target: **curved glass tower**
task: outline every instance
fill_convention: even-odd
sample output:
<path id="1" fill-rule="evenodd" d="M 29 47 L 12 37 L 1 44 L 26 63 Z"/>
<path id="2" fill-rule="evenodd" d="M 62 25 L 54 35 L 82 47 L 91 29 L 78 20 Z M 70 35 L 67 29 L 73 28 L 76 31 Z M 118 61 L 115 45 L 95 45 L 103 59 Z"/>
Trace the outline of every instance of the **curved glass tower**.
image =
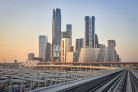
<path id="1" fill-rule="evenodd" d="M 52 27 L 52 55 L 55 62 L 55 58 L 59 57 L 58 58 L 60 57 L 59 51 L 56 51 L 57 46 L 59 48 L 60 48 L 61 36 L 61 10 L 57 8 L 55 9 L 57 10 L 53 9 L 53 14 Z"/>
<path id="2" fill-rule="evenodd" d="M 61 10 L 57 8 L 56 11 L 54 8 L 53 10 L 53 14 L 52 27 L 52 46 L 55 45 L 60 45 L 61 37 Z"/>

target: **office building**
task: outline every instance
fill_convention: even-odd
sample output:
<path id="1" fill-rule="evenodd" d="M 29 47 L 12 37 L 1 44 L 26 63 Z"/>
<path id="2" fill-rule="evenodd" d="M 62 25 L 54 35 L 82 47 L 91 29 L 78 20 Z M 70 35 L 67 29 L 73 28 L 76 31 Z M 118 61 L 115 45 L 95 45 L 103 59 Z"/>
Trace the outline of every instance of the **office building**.
<path id="1" fill-rule="evenodd" d="M 66 62 L 73 62 L 74 60 L 74 52 L 66 52 Z"/>
<path id="2" fill-rule="evenodd" d="M 28 60 L 32 60 L 34 57 L 34 53 L 28 53 Z"/>
<path id="3" fill-rule="evenodd" d="M 76 39 L 76 51 L 79 52 L 80 52 L 81 48 L 85 47 L 84 46 L 84 38 L 79 38 L 81 39 Z"/>
<path id="4" fill-rule="evenodd" d="M 56 11 L 54 8 L 53 10 L 53 14 L 52 27 L 52 45 L 59 45 L 60 44 L 61 36 L 61 10 L 57 8 Z"/>
<path id="5" fill-rule="evenodd" d="M 98 44 L 98 48 L 105 48 L 105 45 L 103 44 Z"/>
<path id="6" fill-rule="evenodd" d="M 105 50 L 105 54 L 104 61 L 107 62 L 116 62 L 116 53 L 115 49 L 110 48 L 106 47 Z"/>
<path id="7" fill-rule="evenodd" d="M 84 47 L 87 48 L 95 48 L 95 16 L 93 16 L 90 18 L 89 16 L 85 16 L 84 21 L 85 28 L 84 33 Z"/>
<path id="8" fill-rule="evenodd" d="M 98 41 L 98 37 L 96 33 L 95 35 L 95 48 L 98 48 L 98 43 L 99 45 Z"/>
<path id="9" fill-rule="evenodd" d="M 60 45 L 53 45 L 53 55 L 51 56 L 53 56 L 51 60 L 51 61 L 55 61 L 53 62 L 58 61 L 59 63 L 61 54 L 61 49 Z"/>
<path id="10" fill-rule="evenodd" d="M 66 62 L 78 62 L 79 56 L 80 53 L 78 52 L 66 52 Z"/>
<path id="11" fill-rule="evenodd" d="M 66 32 L 69 33 L 69 43 L 71 47 L 72 45 L 72 25 L 71 24 L 67 24 L 66 27 Z"/>
<path id="12" fill-rule="evenodd" d="M 74 62 L 75 57 L 74 46 L 69 46 L 69 49 L 67 53 L 66 51 L 66 62 Z"/>
<path id="13" fill-rule="evenodd" d="M 69 46 L 69 52 L 74 52 L 74 46 Z"/>
<path id="14" fill-rule="evenodd" d="M 39 38 L 39 57 L 42 58 L 43 61 L 47 60 L 46 59 L 46 49 L 47 37 L 42 35 L 40 35 Z"/>
<path id="15" fill-rule="evenodd" d="M 53 13 L 52 26 L 52 46 L 53 52 L 52 50 L 53 54 L 53 59 L 54 57 L 55 50 L 54 52 L 55 47 L 59 47 L 60 48 L 61 34 L 61 10 L 57 8 L 55 9 L 57 10 L 53 9 Z"/>
<path id="16" fill-rule="evenodd" d="M 47 42 L 46 51 L 46 61 L 51 61 L 52 55 L 52 44 L 48 43 Z"/>
<path id="17" fill-rule="evenodd" d="M 61 32 L 61 38 L 70 38 L 69 33 L 67 32 Z"/>
<path id="18" fill-rule="evenodd" d="M 70 51 L 69 50 L 69 38 L 62 38 L 61 43 L 61 62 L 66 62 L 66 52 Z"/>
<path id="19" fill-rule="evenodd" d="M 34 61 L 43 61 L 42 58 L 39 57 L 35 57 L 31 60 Z"/>
<path id="20" fill-rule="evenodd" d="M 79 62 L 116 62 L 116 54 L 115 49 L 110 48 L 106 47 L 108 48 L 81 48 L 80 57 L 79 58 Z"/>
<path id="21" fill-rule="evenodd" d="M 80 54 L 80 52 L 74 52 L 74 62 L 78 62 Z"/>
<path id="22" fill-rule="evenodd" d="M 108 40 L 108 47 L 111 48 L 115 48 L 116 47 L 116 43 L 115 40 Z"/>

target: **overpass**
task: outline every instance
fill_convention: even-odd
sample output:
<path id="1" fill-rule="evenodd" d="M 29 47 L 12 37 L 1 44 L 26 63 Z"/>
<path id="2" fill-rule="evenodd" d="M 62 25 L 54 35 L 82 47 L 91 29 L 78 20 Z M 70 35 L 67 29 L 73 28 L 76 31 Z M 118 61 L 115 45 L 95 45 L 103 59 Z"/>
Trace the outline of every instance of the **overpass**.
<path id="1" fill-rule="evenodd" d="M 121 70 L 123 71 L 119 71 L 103 74 L 98 76 L 92 77 L 87 77 L 80 80 L 77 80 L 65 83 L 55 85 L 47 87 L 41 88 L 37 88 L 39 89 L 28 91 L 31 92 L 138 92 L 138 85 L 137 87 L 138 83 L 138 73 L 134 72 L 135 71 L 125 70 Z"/>
<path id="2" fill-rule="evenodd" d="M 102 65 L 106 64 L 110 65 L 111 64 L 120 65 L 125 64 L 126 65 L 130 65 L 137 64 L 138 66 L 138 62 L 40 62 L 37 64 L 102 64 Z"/>
<path id="3" fill-rule="evenodd" d="M 61 70 L 65 71 L 68 70 L 72 71 L 75 70 L 79 71 L 86 70 L 103 69 L 116 69 L 120 66 L 123 68 L 125 68 L 126 65 L 138 65 L 138 62 L 68 62 L 64 63 L 60 62 L 39 62 L 38 64 L 33 66 L 35 68 L 39 69 L 54 70 L 59 70 L 63 71 Z"/>

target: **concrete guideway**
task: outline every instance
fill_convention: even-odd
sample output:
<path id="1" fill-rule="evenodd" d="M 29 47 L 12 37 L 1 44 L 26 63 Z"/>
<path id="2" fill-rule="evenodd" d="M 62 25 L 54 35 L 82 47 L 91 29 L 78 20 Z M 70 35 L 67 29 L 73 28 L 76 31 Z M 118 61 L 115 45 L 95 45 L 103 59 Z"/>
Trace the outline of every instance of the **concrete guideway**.
<path id="1" fill-rule="evenodd" d="M 81 68 L 94 69 L 119 69 L 116 67 L 110 67 L 96 66 L 77 66 L 73 65 L 75 66 L 71 65 L 37 65 L 33 67 L 54 67 L 55 69 L 55 67 L 68 68 Z"/>
<path id="2" fill-rule="evenodd" d="M 17 92 L 22 92 L 26 91 L 33 90 L 43 87 L 49 87 L 55 85 L 66 83 L 68 83 L 74 81 L 83 79 L 87 77 L 89 77 L 101 75 L 105 73 L 107 73 L 115 71 L 116 70 L 91 70 L 85 71 L 87 70 L 81 71 L 66 71 L 62 72 L 58 71 L 40 70 L 31 68 L 33 67 L 26 67 L 10 68 L 2 68 L 1 66 L 0 71 L 0 92 L 13 92 L 13 90 Z"/>
<path id="3" fill-rule="evenodd" d="M 138 92 L 138 80 L 134 74 L 133 75 L 132 71 L 126 70 L 124 70 L 121 74 L 116 77 L 115 77 L 112 79 L 108 82 L 105 81 L 105 83 L 101 83 L 99 86 L 99 88 L 98 86 L 95 90 L 93 89 L 88 92 Z"/>
<path id="4" fill-rule="evenodd" d="M 127 70 L 121 70 L 123 71 L 118 71 L 110 73 L 97 76 L 93 77 L 90 77 L 79 80 L 74 81 L 67 83 L 59 84 L 54 86 L 43 88 L 37 89 L 32 92 L 138 92 L 138 81 L 137 77 L 138 77 L 136 72 Z"/>
<path id="5" fill-rule="evenodd" d="M 108 73 L 101 75 L 93 77 L 83 78 L 85 79 L 77 80 L 72 82 L 60 84 L 54 86 L 48 87 L 37 89 L 31 92 L 63 92 L 68 91 L 66 92 L 73 90 L 77 90 L 72 92 L 83 92 L 88 91 L 88 87 L 90 90 L 91 86 L 90 83 L 95 84 L 92 82 L 96 82 L 95 83 L 100 79 L 104 80 L 105 77 L 107 81 L 110 76 L 108 75 L 112 75 L 113 77 L 113 74 L 121 72 L 122 71 L 117 70 L 116 72 Z M 89 84 L 89 88 L 88 86 Z"/>

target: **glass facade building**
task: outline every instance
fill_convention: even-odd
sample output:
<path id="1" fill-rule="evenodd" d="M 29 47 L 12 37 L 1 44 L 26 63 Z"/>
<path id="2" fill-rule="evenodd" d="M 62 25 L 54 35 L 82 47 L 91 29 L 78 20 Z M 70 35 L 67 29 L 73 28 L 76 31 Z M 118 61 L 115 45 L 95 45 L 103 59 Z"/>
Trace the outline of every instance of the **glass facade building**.
<path id="1" fill-rule="evenodd" d="M 39 38 L 39 57 L 42 58 L 43 61 L 47 60 L 46 59 L 46 49 L 47 37 L 42 35 L 40 35 Z"/>
<path id="2" fill-rule="evenodd" d="M 95 48 L 99 48 L 98 43 L 99 45 L 98 38 L 97 34 L 95 34 L 95 35 Z"/>
<path id="3" fill-rule="evenodd" d="M 79 38 L 81 39 L 76 39 L 76 51 L 79 52 L 80 52 L 81 48 L 85 47 L 84 46 L 84 38 Z"/>
<path id="4" fill-rule="evenodd" d="M 116 47 L 116 43 L 115 40 L 108 40 L 108 47 L 111 48 L 115 48 Z"/>
<path id="5" fill-rule="evenodd" d="M 57 8 L 56 11 L 54 8 L 53 10 L 53 14 L 52 27 L 52 45 L 60 45 L 61 37 L 61 10 Z"/>
<path id="6" fill-rule="evenodd" d="M 84 21 L 85 28 L 84 35 L 84 47 L 87 48 L 95 48 L 95 16 L 93 16 L 90 18 L 89 16 L 85 16 Z"/>
<path id="7" fill-rule="evenodd" d="M 57 8 L 55 9 L 57 10 L 53 9 L 53 13 L 52 26 L 52 54 L 53 58 L 52 56 L 54 62 L 55 61 L 55 57 L 54 59 L 55 56 L 55 53 L 58 51 L 55 51 L 55 47 L 59 47 L 60 48 L 61 34 L 61 10 Z M 57 56 L 57 55 L 56 54 L 56 56 Z"/>
<path id="8" fill-rule="evenodd" d="M 66 32 L 69 33 L 69 43 L 71 47 L 72 45 L 72 25 L 71 24 L 67 24 L 66 27 Z"/>

